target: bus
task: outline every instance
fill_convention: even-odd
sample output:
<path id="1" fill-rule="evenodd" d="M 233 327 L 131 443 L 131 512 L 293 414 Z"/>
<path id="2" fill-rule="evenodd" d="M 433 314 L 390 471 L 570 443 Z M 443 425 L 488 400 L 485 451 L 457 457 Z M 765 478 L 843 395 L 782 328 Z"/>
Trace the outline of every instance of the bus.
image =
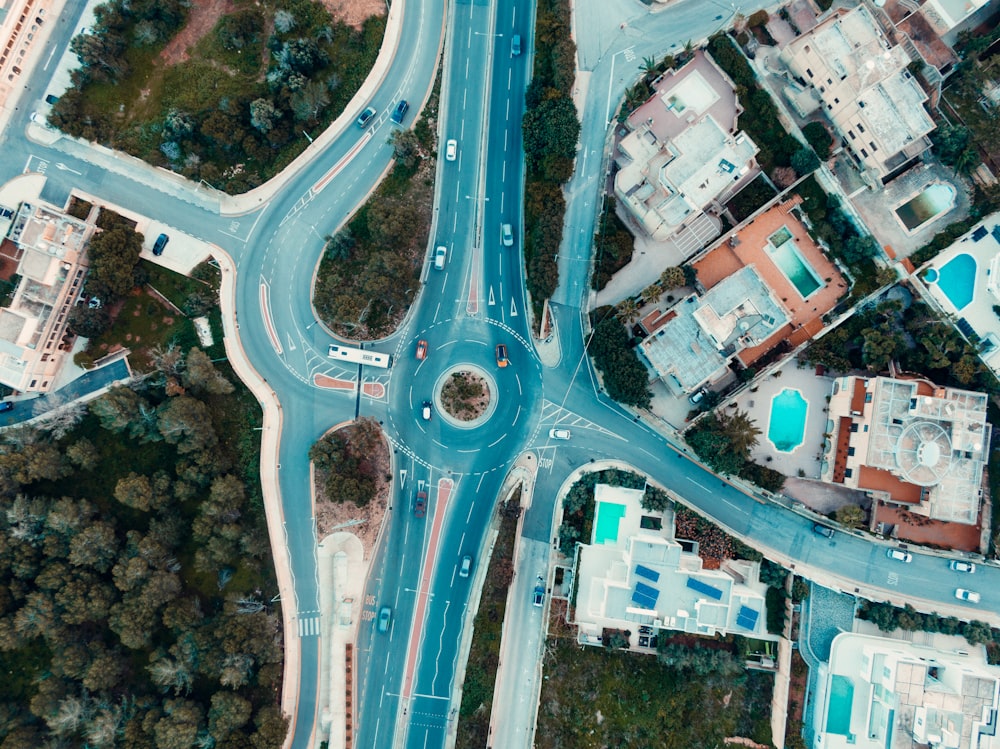
<path id="1" fill-rule="evenodd" d="M 391 355 L 370 351 L 366 351 L 358 348 L 335 344 L 330 344 L 328 351 L 329 358 L 339 361 L 355 363 L 382 368 L 384 369 L 390 367 L 392 359 Z"/>

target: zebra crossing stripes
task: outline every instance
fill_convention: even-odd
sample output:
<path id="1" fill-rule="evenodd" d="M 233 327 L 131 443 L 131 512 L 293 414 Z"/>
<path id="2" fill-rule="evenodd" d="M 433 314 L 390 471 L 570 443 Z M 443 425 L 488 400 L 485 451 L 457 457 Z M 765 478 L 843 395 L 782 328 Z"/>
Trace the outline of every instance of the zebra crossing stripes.
<path id="1" fill-rule="evenodd" d="M 321 620 L 319 616 L 309 616 L 298 619 L 298 633 L 299 637 L 310 637 L 319 636 L 320 632 L 320 626 Z"/>

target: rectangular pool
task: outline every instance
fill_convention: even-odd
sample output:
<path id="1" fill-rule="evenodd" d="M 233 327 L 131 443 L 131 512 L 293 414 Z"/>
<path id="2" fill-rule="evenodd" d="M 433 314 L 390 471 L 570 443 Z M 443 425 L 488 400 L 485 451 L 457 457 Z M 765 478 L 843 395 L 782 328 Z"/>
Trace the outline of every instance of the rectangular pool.
<path id="1" fill-rule="evenodd" d="M 625 505 L 619 503 L 605 502 L 598 502 L 595 511 L 595 515 L 593 539 L 593 544 L 617 544 L 620 520 L 624 516 L 626 509 Z"/>
<path id="2" fill-rule="evenodd" d="M 804 300 L 824 284 L 814 270 L 802 256 L 789 232 L 787 240 L 776 246 L 772 244 L 769 249 L 769 256 L 775 264 L 794 286 Z M 772 237 L 777 236 L 781 232 L 776 232 Z"/>
<path id="3" fill-rule="evenodd" d="M 850 727 L 854 689 L 853 683 L 849 678 L 839 675 L 832 675 L 831 678 L 827 712 L 826 731 L 828 733 L 846 736 L 850 735 Z"/>

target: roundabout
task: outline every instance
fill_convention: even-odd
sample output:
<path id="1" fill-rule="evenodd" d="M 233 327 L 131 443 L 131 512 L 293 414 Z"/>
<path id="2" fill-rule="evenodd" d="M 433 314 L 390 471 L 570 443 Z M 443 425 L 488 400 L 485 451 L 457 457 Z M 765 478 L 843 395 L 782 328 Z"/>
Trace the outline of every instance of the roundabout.
<path id="1" fill-rule="evenodd" d="M 454 427 L 461 429 L 472 429 L 480 426 L 490 419 L 496 409 L 497 384 L 493 377 L 481 367 L 471 364 L 463 364 L 450 367 L 441 374 L 435 388 L 434 398 L 441 417 Z"/>

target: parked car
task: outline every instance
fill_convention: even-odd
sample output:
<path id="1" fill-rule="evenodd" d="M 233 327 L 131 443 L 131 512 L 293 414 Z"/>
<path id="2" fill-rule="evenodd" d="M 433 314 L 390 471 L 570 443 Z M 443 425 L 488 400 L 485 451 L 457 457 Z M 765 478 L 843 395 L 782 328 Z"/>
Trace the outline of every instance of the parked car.
<path id="1" fill-rule="evenodd" d="M 425 359 L 427 354 L 427 340 L 419 340 L 416 349 L 416 359 L 421 360 Z"/>
<path id="2" fill-rule="evenodd" d="M 890 549 L 886 551 L 888 558 L 906 563 L 912 562 L 912 555 L 908 552 L 898 549 Z"/>
<path id="3" fill-rule="evenodd" d="M 545 592 L 544 579 L 540 576 L 538 576 L 533 593 L 533 606 L 538 607 L 543 607 Z"/>
<path id="4" fill-rule="evenodd" d="M 377 629 L 379 633 L 386 633 L 390 627 L 391 621 L 391 608 L 387 606 L 383 606 L 379 612 Z"/>
<path id="5" fill-rule="evenodd" d="M 162 255 L 169 240 L 168 235 L 161 233 L 156 240 L 153 246 L 152 253 L 154 256 L 158 256 Z"/>
<path id="6" fill-rule="evenodd" d="M 427 492 L 422 490 L 417 492 L 414 507 L 414 516 L 418 518 L 422 518 L 426 516 L 427 500 Z"/>
<path id="7" fill-rule="evenodd" d="M 706 390 L 703 388 L 697 391 L 689 396 L 689 402 L 693 405 L 698 405 L 704 398 L 706 394 Z"/>
<path id="8" fill-rule="evenodd" d="M 59 101 L 59 97 L 51 94 L 45 96 L 45 101 L 50 105 L 55 105 Z"/>
<path id="9" fill-rule="evenodd" d="M 980 593 L 965 589 L 959 588 L 955 590 L 955 598 L 972 603 L 979 603 L 981 598 Z"/>
<path id="10" fill-rule="evenodd" d="M 445 155 L 447 161 L 455 161 L 457 157 L 457 141 L 454 139 L 449 139 L 446 143 L 446 148 Z"/>
<path id="11" fill-rule="evenodd" d="M 976 567 L 974 563 L 958 560 L 952 560 L 949 565 L 949 568 L 954 571 L 965 572 L 970 574 L 975 572 Z"/>
<path id="12" fill-rule="evenodd" d="M 424 401 L 422 405 L 421 412 L 422 419 L 426 421 L 430 421 L 432 413 L 431 410 L 431 405 L 430 401 Z"/>
<path id="13" fill-rule="evenodd" d="M 462 557 L 459 572 L 459 576 L 463 578 L 469 577 L 471 569 L 472 559 L 470 555 L 466 555 Z"/>
<path id="14" fill-rule="evenodd" d="M 0 412 L 4 412 L 12 410 L 14 407 L 14 401 L 4 401 L 0 403 Z"/>
<path id="15" fill-rule="evenodd" d="M 501 230 L 501 236 L 503 247 L 509 247 L 513 246 L 513 237 L 511 224 L 507 223 L 503 223 Z"/>
<path id="16" fill-rule="evenodd" d="M 375 116 L 377 111 L 373 106 L 369 106 L 361 113 L 356 122 L 357 126 L 362 129 L 366 128 Z"/>
<path id="17" fill-rule="evenodd" d="M 813 532 L 823 536 L 827 538 L 832 538 L 835 533 L 834 529 L 828 526 L 823 525 L 819 523 L 814 523 L 812 528 Z"/>
<path id="18" fill-rule="evenodd" d="M 396 124 L 401 124 L 409 107 L 408 102 L 404 100 L 399 101 L 392 114 L 391 117 L 392 122 Z"/>
<path id="19" fill-rule="evenodd" d="M 521 54 L 521 39 L 520 35 L 516 34 L 512 36 L 512 43 L 511 52 L 512 56 L 517 56 Z"/>
<path id="20" fill-rule="evenodd" d="M 443 270 L 445 266 L 447 258 L 447 248 L 444 246 L 438 246 L 435 251 L 434 256 L 434 268 L 438 270 Z"/>
<path id="21" fill-rule="evenodd" d="M 498 344 L 496 347 L 496 358 L 497 366 L 504 369 L 508 364 L 507 349 L 504 344 Z"/>
<path id="22" fill-rule="evenodd" d="M 571 431 L 567 429 L 554 428 L 549 430 L 549 438 L 557 440 L 569 440 L 571 437 Z"/>

